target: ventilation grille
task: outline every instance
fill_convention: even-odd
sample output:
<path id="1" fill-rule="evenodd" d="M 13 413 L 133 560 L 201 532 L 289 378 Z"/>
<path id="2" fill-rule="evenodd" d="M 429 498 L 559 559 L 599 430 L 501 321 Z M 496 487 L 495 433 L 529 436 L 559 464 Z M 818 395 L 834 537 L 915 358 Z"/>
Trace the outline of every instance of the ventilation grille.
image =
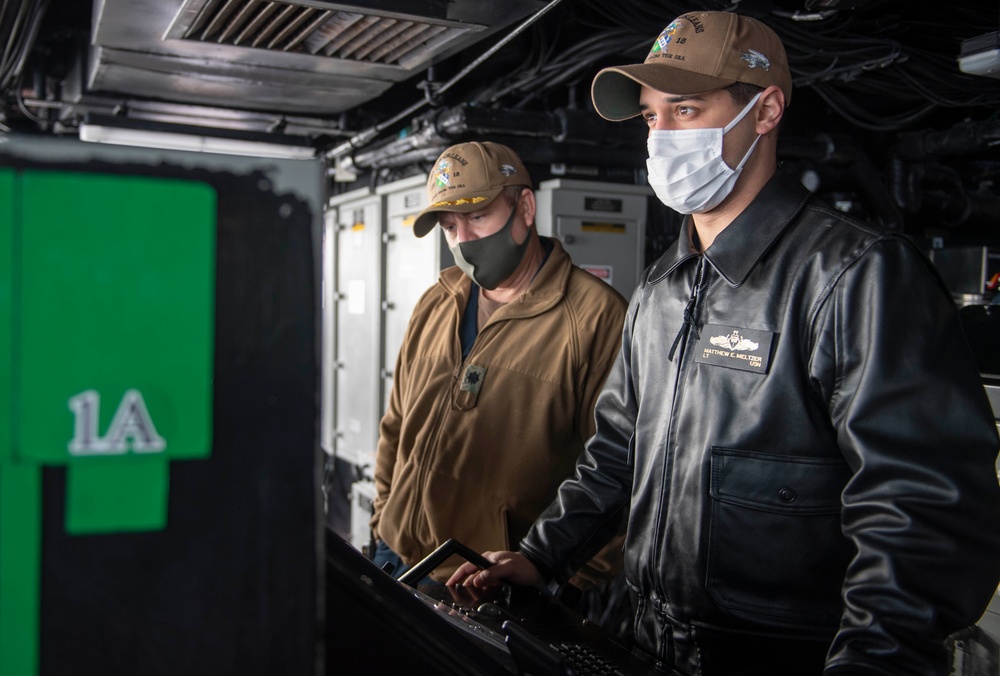
<path id="1" fill-rule="evenodd" d="M 309 54 L 347 60 L 397 66 L 410 69 L 420 65 L 459 37 L 473 30 L 483 30 L 479 25 L 430 23 L 419 17 L 398 18 L 282 2 L 261 0 L 189 0 L 176 18 L 179 23 L 186 17 L 194 17 L 189 26 L 173 25 L 171 32 L 179 31 L 182 39 L 284 52 Z"/>

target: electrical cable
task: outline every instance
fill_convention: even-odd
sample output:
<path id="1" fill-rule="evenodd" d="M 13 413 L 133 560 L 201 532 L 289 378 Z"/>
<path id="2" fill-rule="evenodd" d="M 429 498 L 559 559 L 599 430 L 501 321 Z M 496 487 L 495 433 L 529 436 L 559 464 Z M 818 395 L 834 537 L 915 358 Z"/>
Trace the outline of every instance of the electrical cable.
<path id="1" fill-rule="evenodd" d="M 34 12 L 30 20 L 26 36 L 18 58 L 11 72 L 11 77 L 15 79 L 19 77 L 30 54 L 31 47 L 34 43 L 41 25 L 43 17 L 47 9 L 50 0 L 41 0 L 34 5 Z"/>
<path id="2" fill-rule="evenodd" d="M 6 90 L 12 82 L 14 68 L 18 58 L 25 45 L 23 39 L 19 36 L 23 35 L 23 27 L 32 8 L 37 5 L 31 2 L 22 2 L 17 8 L 16 14 L 10 19 L 9 28 L 5 33 L 8 37 L 0 58 L 0 88 Z M 6 18 L 9 5 L 5 2 L 0 19 Z"/>
<path id="3" fill-rule="evenodd" d="M 491 103 L 496 103 L 502 97 L 508 95 L 528 95 L 512 107 L 520 108 L 529 100 L 537 98 L 562 85 L 568 80 L 577 81 L 585 72 L 589 75 L 600 61 L 619 52 L 621 40 L 630 38 L 628 31 L 616 30 L 594 36 L 579 42 L 560 52 L 558 56 L 542 67 L 524 77 L 512 80 L 504 78 L 508 83 L 491 99 Z"/>
<path id="4" fill-rule="evenodd" d="M 435 94 L 439 96 L 449 90 L 469 73 L 560 3 L 563 0 L 551 0 L 546 6 L 540 9 L 488 50 L 481 55 L 446 83 L 436 90 Z M 347 141 L 326 152 L 325 156 L 329 159 L 336 160 L 351 150 L 368 144 L 382 132 L 393 124 L 407 117 L 427 104 L 429 100 L 425 96 L 425 100 L 417 102 L 398 114 L 356 135 Z"/>
<path id="5" fill-rule="evenodd" d="M 17 87 L 14 93 L 16 102 L 19 109 L 23 115 L 36 124 L 40 126 L 44 126 L 47 123 L 29 111 L 23 99 L 21 88 Z"/>
<path id="6" fill-rule="evenodd" d="M 871 131 L 881 132 L 895 131 L 924 117 L 935 108 L 934 104 L 928 103 L 904 114 L 893 117 L 887 116 L 884 112 L 870 113 L 861 108 L 856 104 L 844 93 L 832 87 L 827 83 L 813 85 L 813 90 L 836 112 L 842 117 L 858 127 Z"/>
<path id="7" fill-rule="evenodd" d="M 899 17 L 832 10 L 806 14 L 774 9 L 765 21 L 779 34 L 784 44 L 796 88 L 813 88 L 834 112 L 847 121 L 871 131 L 894 131 L 916 122 L 937 108 L 995 104 L 1000 98 L 974 80 L 966 79 L 946 57 L 917 49 L 900 41 L 910 33 L 921 32 L 925 26 L 918 21 L 901 30 Z M 603 59 L 630 53 L 640 59 L 649 46 L 649 26 L 661 24 L 688 8 L 669 1 L 652 4 L 635 0 L 617 0 L 613 6 L 598 0 L 583 0 L 578 25 L 601 31 L 562 50 L 548 50 L 544 64 L 514 71 L 493 86 L 490 95 L 476 102 L 499 106 L 507 99 L 515 99 L 506 106 L 520 109 L 561 87 L 574 85 L 601 65 Z M 740 9 L 738 1 L 733 3 L 707 2 L 703 9 Z M 926 27 L 940 33 L 940 25 L 926 23 Z M 883 108 L 896 103 L 897 110 L 886 113 Z M 940 44 L 920 39 L 915 44 Z"/>

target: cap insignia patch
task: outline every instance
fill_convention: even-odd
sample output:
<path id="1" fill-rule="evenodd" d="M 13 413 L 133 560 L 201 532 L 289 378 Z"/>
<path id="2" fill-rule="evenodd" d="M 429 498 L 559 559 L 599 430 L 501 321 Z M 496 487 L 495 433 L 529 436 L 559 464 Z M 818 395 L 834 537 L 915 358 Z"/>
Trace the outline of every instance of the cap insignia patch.
<path id="1" fill-rule="evenodd" d="M 503 175 L 507 177 L 515 175 L 517 172 L 516 168 L 508 164 L 504 164 L 499 167 L 499 172 Z"/>
<path id="2" fill-rule="evenodd" d="M 447 160 L 440 163 L 437 168 L 437 172 L 435 182 L 436 187 L 439 189 L 443 189 L 449 187 L 451 175 L 448 173 L 449 167 L 449 163 Z"/>
<path id="3" fill-rule="evenodd" d="M 679 27 L 678 23 L 675 21 L 665 28 L 657 38 L 654 43 L 650 51 L 651 55 L 666 50 L 673 37 L 674 34 Z"/>
<path id="4" fill-rule="evenodd" d="M 745 52 L 741 52 L 741 59 L 746 62 L 751 69 L 759 67 L 768 72 L 770 68 L 770 62 L 766 56 L 755 50 L 750 49 Z"/>

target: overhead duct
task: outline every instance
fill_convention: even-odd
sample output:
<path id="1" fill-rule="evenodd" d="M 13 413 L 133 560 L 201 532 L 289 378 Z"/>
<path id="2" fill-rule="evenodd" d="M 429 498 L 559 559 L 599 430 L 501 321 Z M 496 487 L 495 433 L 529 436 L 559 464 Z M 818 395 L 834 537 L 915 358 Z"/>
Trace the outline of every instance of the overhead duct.
<path id="1" fill-rule="evenodd" d="M 106 105 L 107 98 L 127 94 L 129 98 L 292 114 L 331 115 L 354 108 L 386 92 L 393 85 L 408 79 L 432 64 L 519 20 L 543 4 L 537 0 L 516 0 L 493 4 L 476 0 L 359 0 L 351 3 L 251 0 L 96 0 L 90 46 L 77 84 L 68 97 L 77 114 L 92 112 L 89 103 Z"/>
<path id="2" fill-rule="evenodd" d="M 482 25 L 433 23 L 418 17 L 394 17 L 293 3 L 258 0 L 186 0 L 167 36 L 208 43 L 250 47 L 278 52 L 309 54 L 356 62 L 399 66 L 408 71 L 425 64 L 431 56 L 447 48 L 448 44 L 470 33 L 484 30 Z"/>

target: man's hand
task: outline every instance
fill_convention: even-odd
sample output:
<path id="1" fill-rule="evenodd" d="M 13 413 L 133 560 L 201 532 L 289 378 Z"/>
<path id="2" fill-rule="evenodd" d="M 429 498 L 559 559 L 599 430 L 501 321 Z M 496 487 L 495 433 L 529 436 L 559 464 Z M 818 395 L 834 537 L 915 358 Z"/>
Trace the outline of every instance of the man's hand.
<path id="1" fill-rule="evenodd" d="M 542 586 L 544 581 L 538 570 L 529 560 L 519 553 L 507 551 L 494 552 L 488 551 L 483 553 L 484 558 L 492 562 L 492 566 L 487 569 L 481 569 L 474 564 L 469 562 L 462 564 L 448 580 L 446 585 L 457 585 L 462 584 L 479 588 L 487 588 L 496 586 L 505 581 L 524 586 Z"/>

